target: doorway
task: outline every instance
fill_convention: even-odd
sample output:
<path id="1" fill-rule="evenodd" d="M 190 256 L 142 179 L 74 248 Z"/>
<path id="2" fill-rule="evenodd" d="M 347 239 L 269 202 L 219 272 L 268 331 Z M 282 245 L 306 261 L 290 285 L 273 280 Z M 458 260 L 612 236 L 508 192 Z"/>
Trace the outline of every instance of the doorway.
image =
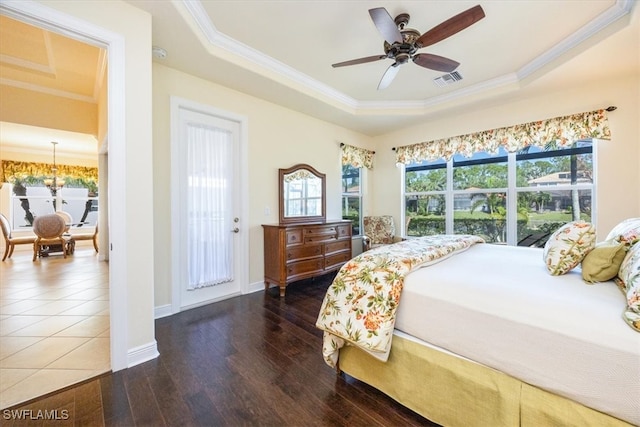
<path id="1" fill-rule="evenodd" d="M 124 110 L 125 103 L 123 86 L 117 82 L 124 82 L 124 40 L 121 36 L 74 17 L 54 10 L 38 3 L 27 3 L 14 2 L 0 4 L 0 13 L 54 32 L 67 35 L 108 50 L 109 120 L 108 126 L 109 141 L 109 166 L 125 164 L 126 152 L 124 145 L 125 137 L 125 115 L 117 113 Z M 110 252 L 109 261 L 108 295 L 110 318 L 109 335 L 111 369 L 114 371 L 125 368 L 130 364 L 136 364 L 129 360 L 126 330 L 128 322 L 127 299 L 126 245 L 118 245 L 118 251 L 113 251 L 109 245 L 104 245 L 104 250 Z M 110 178 L 108 185 L 110 196 L 109 200 L 111 221 L 100 224 L 101 233 L 109 233 L 109 241 L 119 243 L 126 242 L 124 220 L 126 209 L 126 187 L 124 177 L 116 175 Z M 107 209 L 103 202 L 102 208 Z"/>
<path id="2" fill-rule="evenodd" d="M 247 222 L 244 210 L 247 192 L 242 190 L 246 178 L 241 167 L 246 145 L 246 118 L 189 101 L 173 97 L 171 108 L 172 136 L 171 140 L 172 168 L 172 248 L 173 272 L 172 309 L 174 313 L 241 294 L 248 275 L 247 230 L 243 227 Z"/>

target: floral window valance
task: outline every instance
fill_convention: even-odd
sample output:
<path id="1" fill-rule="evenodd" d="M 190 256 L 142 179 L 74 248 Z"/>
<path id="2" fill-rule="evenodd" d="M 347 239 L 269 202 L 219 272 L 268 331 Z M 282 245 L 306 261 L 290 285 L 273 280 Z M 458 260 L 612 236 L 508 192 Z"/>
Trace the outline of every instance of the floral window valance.
<path id="1" fill-rule="evenodd" d="M 52 164 L 42 163 L 23 162 L 4 160 L 1 163 L 0 178 L 0 182 L 4 182 L 15 183 L 15 181 L 25 181 L 29 183 L 43 182 L 43 179 L 52 177 Z M 56 164 L 57 176 L 68 181 L 77 181 L 83 183 L 98 183 L 98 168 L 92 167 L 62 165 Z"/>
<path id="2" fill-rule="evenodd" d="M 291 182 L 300 180 L 301 181 L 305 181 L 303 180 L 317 178 L 316 176 L 309 171 L 305 169 L 301 169 L 294 172 L 287 174 L 285 174 L 284 178 L 284 182 L 290 183 Z"/>
<path id="3" fill-rule="evenodd" d="M 605 109 L 589 112 L 560 117 L 507 127 L 484 131 L 405 146 L 396 148 L 396 163 L 405 164 L 427 160 L 436 160 L 442 158 L 449 160 L 455 154 L 461 154 L 470 158 L 474 153 L 482 151 L 495 154 L 501 146 L 509 152 L 516 152 L 528 146 L 544 146 L 550 142 L 555 141 L 558 146 L 563 147 L 569 146 L 578 140 L 591 138 L 606 139 L 612 138 Z"/>
<path id="4" fill-rule="evenodd" d="M 341 143 L 342 156 L 341 160 L 343 165 L 350 165 L 357 168 L 365 167 L 372 170 L 373 164 L 373 156 L 376 152 L 369 150 Z"/>

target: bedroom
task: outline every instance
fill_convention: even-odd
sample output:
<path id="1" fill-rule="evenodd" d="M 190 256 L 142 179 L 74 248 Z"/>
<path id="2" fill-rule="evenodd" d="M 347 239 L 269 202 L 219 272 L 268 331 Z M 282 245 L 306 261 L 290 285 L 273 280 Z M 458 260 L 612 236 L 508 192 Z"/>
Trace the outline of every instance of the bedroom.
<path id="1" fill-rule="evenodd" d="M 260 187 L 260 192 L 252 193 L 249 203 L 248 236 L 251 259 L 262 260 L 261 225 L 265 221 L 264 206 L 274 209 L 277 201 L 276 174 L 278 168 L 305 161 L 328 175 L 328 188 L 335 190 L 328 198 L 328 213 L 334 217 L 339 215 L 339 141 L 376 149 L 375 170 L 368 181 L 365 213 L 385 213 L 389 206 L 399 206 L 390 213 L 400 218 L 400 195 L 396 189 L 399 175 L 391 147 L 422 141 L 615 105 L 619 109 L 609 117 L 615 141 L 599 145 L 599 168 L 604 171 L 599 182 L 597 229 L 609 230 L 621 219 L 638 215 L 640 196 L 637 191 L 620 183 L 637 183 L 640 154 L 638 150 L 638 81 L 637 72 L 594 67 L 593 59 L 576 56 L 566 70 L 561 67 L 537 81 L 524 85 L 521 91 L 502 100 L 468 107 L 454 115 L 437 112 L 424 124 L 412 126 L 383 135 L 374 136 L 316 119 L 157 63 L 151 64 L 151 17 L 125 3 L 114 3 L 99 12 L 77 5 L 46 3 L 47 6 L 122 34 L 127 41 L 126 91 L 124 96 L 127 106 L 125 119 L 137 125 L 121 129 L 128 142 L 125 153 L 127 159 L 135 158 L 136 162 L 127 163 L 125 174 L 154 189 L 153 194 L 136 192 L 128 187 L 124 192 L 137 206 L 125 206 L 122 223 L 136 221 L 138 206 L 153 205 L 155 214 L 147 223 L 139 224 L 126 235 L 115 236 L 137 267 L 124 269 L 122 282 L 132 284 L 125 292 L 130 305 L 122 307 L 127 338 L 116 361 L 116 367 L 126 367 L 128 354 L 139 355 L 133 350 L 154 348 L 153 310 L 171 304 L 169 240 L 170 208 L 168 176 L 164 172 L 169 166 L 169 116 L 168 95 L 177 95 L 248 116 L 250 121 L 250 147 L 247 168 L 250 185 Z M 536 88 L 545 78 L 553 83 L 557 74 L 567 74 L 571 68 L 589 65 L 593 79 L 577 82 L 572 86 L 554 86 L 543 93 Z M 251 262 L 249 269 L 247 286 L 260 287 L 263 275 L 261 262 Z M 597 58 L 607 57 L 597 46 L 593 54 Z M 626 33 L 622 31 L 613 35 L 612 43 L 617 45 L 616 37 L 623 37 Z M 628 55 L 637 62 L 637 52 L 632 49 Z M 637 10 L 632 20 L 637 26 Z M 147 238 L 154 234 L 155 244 Z M 285 94 L 289 91 L 277 85 Z"/>

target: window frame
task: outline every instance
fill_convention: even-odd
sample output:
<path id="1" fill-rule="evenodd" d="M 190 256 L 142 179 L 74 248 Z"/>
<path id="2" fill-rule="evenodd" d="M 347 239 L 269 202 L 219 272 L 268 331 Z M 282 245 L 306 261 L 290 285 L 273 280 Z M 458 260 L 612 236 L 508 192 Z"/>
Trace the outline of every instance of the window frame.
<path id="1" fill-rule="evenodd" d="M 345 203 L 348 203 L 348 198 L 357 199 L 359 204 L 358 217 L 358 229 L 356 233 L 355 224 L 352 224 L 352 237 L 358 237 L 363 235 L 363 195 L 364 167 L 356 167 L 349 165 L 342 165 L 341 169 L 345 166 L 350 166 L 354 170 L 358 170 L 358 192 L 345 192 L 344 189 L 343 181 L 345 177 L 344 173 L 341 174 L 341 211 L 344 213 Z M 343 214 L 342 215 L 342 219 L 348 219 Z"/>
<path id="2" fill-rule="evenodd" d="M 593 138 L 589 147 L 564 148 L 532 153 L 508 153 L 504 155 L 480 159 L 454 160 L 453 157 L 442 164 L 421 165 L 417 166 L 401 165 L 401 219 L 404 238 L 412 238 L 406 235 L 407 225 L 407 196 L 444 195 L 445 201 L 445 233 L 454 234 L 454 197 L 459 194 L 492 193 L 504 193 L 506 197 L 506 245 L 517 246 L 518 240 L 518 229 L 517 218 L 519 194 L 525 192 L 556 191 L 587 190 L 591 192 L 591 222 L 596 223 L 597 212 L 595 208 L 597 204 L 596 196 L 597 182 L 597 139 Z M 517 187 L 517 162 L 523 160 L 543 159 L 568 156 L 574 154 L 592 154 L 592 182 L 588 183 L 564 184 L 559 184 L 547 186 L 535 186 Z M 507 168 L 507 187 L 486 188 L 478 189 L 454 189 L 454 167 L 499 163 L 504 162 L 506 158 Z M 434 170 L 437 169 L 446 169 L 446 180 L 445 189 L 421 192 L 406 192 L 406 171 Z"/>

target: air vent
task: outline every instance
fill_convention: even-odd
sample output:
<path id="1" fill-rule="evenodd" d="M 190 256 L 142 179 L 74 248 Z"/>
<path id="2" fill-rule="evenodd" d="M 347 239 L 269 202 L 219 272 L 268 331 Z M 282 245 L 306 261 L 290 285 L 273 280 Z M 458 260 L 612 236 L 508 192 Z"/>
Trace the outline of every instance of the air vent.
<path id="1" fill-rule="evenodd" d="M 459 72 L 455 71 L 454 72 L 446 74 L 443 75 L 433 80 L 436 85 L 440 87 L 442 87 L 447 86 L 459 81 L 463 78 L 461 74 Z"/>

